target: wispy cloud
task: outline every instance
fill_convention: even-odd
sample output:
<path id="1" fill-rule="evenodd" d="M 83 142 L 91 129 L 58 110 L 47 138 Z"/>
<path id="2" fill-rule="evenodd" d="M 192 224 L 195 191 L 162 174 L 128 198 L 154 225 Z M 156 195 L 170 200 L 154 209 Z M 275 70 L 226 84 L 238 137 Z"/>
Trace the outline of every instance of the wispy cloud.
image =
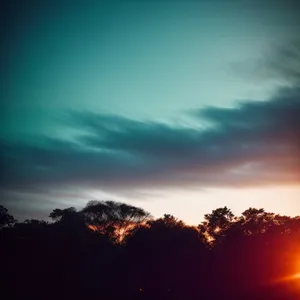
<path id="1" fill-rule="evenodd" d="M 185 127 L 150 121 L 137 120 L 117 115 L 98 114 L 86 111 L 69 112 L 66 125 L 83 132 L 73 142 L 69 141 L 37 136 L 35 141 L 18 143 L 2 139 L 0 144 L 1 158 L 0 162 L 2 171 L 0 186 L 4 201 L 10 201 L 11 194 L 22 191 L 31 194 L 47 193 L 51 190 L 78 187 L 85 189 L 97 189 L 113 193 L 124 191 L 175 188 L 239 187 L 265 185 L 284 185 L 300 183 L 300 90 L 297 79 L 300 73 L 272 66 L 285 78 L 289 73 L 293 79 L 293 85 L 280 89 L 267 101 L 243 101 L 233 108 L 208 107 L 192 111 L 191 115 L 198 122 L 199 127 Z M 203 121 L 212 125 L 204 129 L 198 129 Z M 288 53 L 283 51 L 281 57 L 292 57 Z M 23 195 L 21 200 L 30 202 L 30 198 Z"/>
<path id="2" fill-rule="evenodd" d="M 281 85 L 295 86 L 300 84 L 300 40 L 288 41 L 286 45 L 271 44 L 260 57 L 258 57 L 256 61 L 248 61 L 236 62 L 231 64 L 232 68 L 235 72 L 249 80 L 259 83 L 263 81 L 274 81 Z"/>
<path id="3" fill-rule="evenodd" d="M 176 127 L 154 122 L 139 121 L 119 116 L 95 114 L 87 112 L 72 114 L 73 126 L 85 128 L 86 134 L 81 135 L 76 143 L 52 139 L 45 137 L 36 139 L 45 141 L 37 145 L 33 143 L 23 144 L 1 141 L 1 162 L 5 175 L 1 181 L 2 188 L 34 187 L 54 185 L 77 184 L 103 187 L 138 186 L 142 187 L 183 185 L 212 186 L 219 186 L 263 184 L 294 183 L 299 179 L 299 160 L 300 112 L 300 89 L 292 89 L 279 93 L 275 98 L 265 102 L 245 102 L 232 109 L 211 107 L 193 111 L 200 124 L 203 119 L 211 121 L 214 126 L 204 130 L 185 127 Z"/>

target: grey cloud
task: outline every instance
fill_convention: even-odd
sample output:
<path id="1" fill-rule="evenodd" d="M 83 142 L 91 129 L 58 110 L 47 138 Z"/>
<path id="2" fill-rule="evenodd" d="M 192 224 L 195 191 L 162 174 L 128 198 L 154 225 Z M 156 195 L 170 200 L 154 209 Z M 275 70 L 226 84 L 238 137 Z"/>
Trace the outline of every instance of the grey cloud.
<path id="1" fill-rule="evenodd" d="M 300 178 L 300 91 L 297 65 L 287 64 L 288 68 L 275 68 L 279 77 L 287 78 L 291 83 L 290 87 L 281 88 L 267 101 L 243 101 L 233 108 L 208 107 L 193 111 L 191 115 L 200 125 L 194 128 L 143 120 L 136 120 L 122 116 L 92 113 L 87 111 L 70 111 L 64 118 L 65 126 L 81 133 L 74 142 L 53 138 L 37 136 L 26 143 L 0 139 L 0 201 L 19 207 L 22 201 L 24 207 L 32 202 L 41 210 L 46 209 L 47 205 L 41 203 L 53 198 L 53 190 L 68 191 L 75 187 L 85 190 L 95 189 L 114 194 L 138 195 L 145 191 L 178 188 L 239 187 L 265 185 L 276 185 L 299 184 Z M 283 66 L 286 59 L 294 56 L 287 51 L 280 53 Z M 210 126 L 203 129 L 202 122 L 209 122 Z M 61 202 L 58 196 L 56 202 Z"/>
<path id="2" fill-rule="evenodd" d="M 193 112 L 200 123 L 202 119 L 209 119 L 214 126 L 205 130 L 178 127 L 152 122 L 143 122 L 118 116 L 97 114 L 85 112 L 69 115 L 74 125 L 85 129 L 85 134 L 81 135 L 76 143 L 43 138 L 44 142 L 38 145 L 33 143 L 29 144 L 1 143 L 1 164 L 5 174 L 1 179 L 1 189 L 32 189 L 47 186 L 79 185 L 89 187 L 95 187 L 112 190 L 121 188 L 143 188 L 185 186 L 243 186 L 260 184 L 296 183 L 299 179 L 299 169 L 300 105 L 300 89 L 295 89 L 267 102 L 243 102 L 237 108 L 227 109 L 210 107 Z"/>
<path id="3" fill-rule="evenodd" d="M 275 98 L 265 102 L 245 102 L 234 108 L 230 109 L 211 107 L 193 111 L 193 115 L 200 124 L 203 120 L 209 120 L 213 126 L 206 129 L 198 129 L 130 119 L 125 117 L 84 112 L 70 113 L 67 124 L 73 128 L 83 129 L 82 133 L 75 142 L 39 137 L 26 144 L 2 140 L 0 144 L 1 157 L 0 162 L 1 170 L 0 187 L 1 201 L 13 207 L 30 207 L 29 202 L 36 207 L 37 215 L 42 215 L 45 210 L 49 211 L 49 203 L 55 207 L 55 202 L 62 206 L 60 197 L 55 197 L 53 202 L 49 201 L 52 190 L 69 191 L 76 187 L 85 191 L 90 189 L 102 191 L 113 194 L 137 195 L 143 191 L 179 188 L 237 187 L 268 185 L 283 185 L 300 183 L 300 88 L 282 90 Z"/>
<path id="4" fill-rule="evenodd" d="M 132 153 L 150 157 L 157 159 L 173 156 L 177 157 L 182 154 L 183 155 L 189 154 L 190 152 L 194 151 L 193 147 L 200 138 L 201 133 L 197 130 L 192 128 L 176 127 L 156 122 L 135 120 L 129 119 L 125 117 L 109 115 L 99 115 L 88 112 L 83 113 L 76 113 L 71 115 L 73 127 L 78 124 L 89 131 L 89 134 L 82 137 L 81 141 L 86 145 L 103 149 L 104 148 L 112 150 L 127 151 Z M 178 140 L 180 137 L 180 143 Z"/>
<path id="5" fill-rule="evenodd" d="M 268 49 L 262 52 L 260 57 L 258 57 L 256 61 L 251 61 L 235 62 L 231 64 L 231 69 L 237 74 L 241 75 L 247 79 L 259 83 L 262 81 L 274 81 L 281 85 L 299 86 L 300 82 L 300 36 L 298 33 L 298 40 L 288 41 L 285 45 L 271 44 Z"/>

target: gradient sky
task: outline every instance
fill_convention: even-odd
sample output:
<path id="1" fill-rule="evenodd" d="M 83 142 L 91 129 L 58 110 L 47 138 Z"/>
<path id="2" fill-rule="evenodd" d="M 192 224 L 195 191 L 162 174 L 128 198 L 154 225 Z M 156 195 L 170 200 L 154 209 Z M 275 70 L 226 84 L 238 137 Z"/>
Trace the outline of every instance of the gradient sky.
<path id="1" fill-rule="evenodd" d="M 169 212 L 189 223 L 199 223 L 203 215 L 215 208 L 227 205 L 237 214 L 251 206 L 291 215 L 300 214 L 300 130 L 300 40 L 299 1 L 272 0 L 232 0 L 188 1 L 184 0 L 120 1 L 48 1 L 38 0 L 18 1 L 6 0 L 1 5 L 1 40 L 0 133 L 1 167 L 0 200 L 18 218 L 45 218 L 53 208 L 73 206 L 80 208 L 90 199 L 112 199 L 129 202 L 147 209 L 156 217 Z"/>

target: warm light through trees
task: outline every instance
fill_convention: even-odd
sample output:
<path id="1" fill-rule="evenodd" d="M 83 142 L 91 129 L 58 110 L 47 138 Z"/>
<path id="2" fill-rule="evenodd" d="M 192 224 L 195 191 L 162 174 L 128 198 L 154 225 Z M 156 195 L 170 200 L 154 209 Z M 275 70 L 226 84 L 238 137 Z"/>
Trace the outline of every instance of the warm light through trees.
<path id="1" fill-rule="evenodd" d="M 104 294 L 104 299 L 135 299 L 140 296 L 149 299 L 206 299 L 210 300 L 221 299 L 273 300 L 270 295 L 278 295 L 285 300 L 299 299 L 286 297 L 295 294 L 300 295 L 300 218 L 283 216 L 268 212 L 263 209 L 249 208 L 239 216 L 235 216 L 229 208 L 225 207 L 216 209 L 205 215 L 204 220 L 198 227 L 189 226 L 171 214 L 165 214 L 162 218 L 154 219 L 143 209 L 122 203 L 110 201 L 91 201 L 81 211 L 74 208 L 55 209 L 50 213 L 53 223 L 32 219 L 2 227 L 1 232 L 1 249 L 5 254 L 2 273 L 6 282 L 21 284 L 27 277 L 43 290 L 49 289 L 48 282 L 61 289 L 68 285 L 71 294 L 67 298 L 82 299 Z M 14 280 L 16 270 L 27 270 L 26 278 Z M 83 288 L 81 292 L 71 293 L 74 282 Z M 2 209 L 2 215 L 10 216 L 6 209 Z M 56 298 L 53 293 L 49 299 Z"/>

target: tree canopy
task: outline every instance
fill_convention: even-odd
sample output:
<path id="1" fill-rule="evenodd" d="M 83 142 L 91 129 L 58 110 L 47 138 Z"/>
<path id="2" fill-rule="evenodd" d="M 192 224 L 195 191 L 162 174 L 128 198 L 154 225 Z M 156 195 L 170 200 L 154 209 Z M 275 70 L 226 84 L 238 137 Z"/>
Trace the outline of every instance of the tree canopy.
<path id="1" fill-rule="evenodd" d="M 159 300 L 168 299 L 176 300 L 187 299 L 196 300 L 237 299 L 279 300 L 300 299 L 300 217 L 289 217 L 267 212 L 261 208 L 249 208 L 238 217 L 227 207 L 217 208 L 203 217 L 198 226 L 189 226 L 171 214 L 166 214 L 156 219 L 143 209 L 124 203 L 109 201 L 90 201 L 83 209 L 77 210 L 73 207 L 53 210 L 50 214 L 51 222 L 29 218 L 23 222 L 17 222 L 5 207 L 0 207 L 1 217 L 0 248 L 2 253 L 1 278 L 4 287 L 0 292 L 4 299 L 40 299 L 41 295 L 46 299 L 81 299 L 98 298 L 111 300 L 122 299 L 155 299 Z"/>

